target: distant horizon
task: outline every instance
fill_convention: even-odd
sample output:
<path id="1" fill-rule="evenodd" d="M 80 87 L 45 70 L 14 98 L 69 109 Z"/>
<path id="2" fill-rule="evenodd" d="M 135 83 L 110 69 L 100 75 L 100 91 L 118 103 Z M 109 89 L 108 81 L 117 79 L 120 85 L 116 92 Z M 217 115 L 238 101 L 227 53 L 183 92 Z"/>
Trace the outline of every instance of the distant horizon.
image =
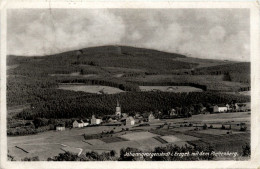
<path id="1" fill-rule="evenodd" d="M 132 46 L 133 47 L 144 48 L 173 53 L 177 53 L 196 58 L 250 62 L 250 13 L 248 9 L 166 9 L 162 10 L 158 9 L 52 9 L 52 11 L 45 9 L 9 9 L 7 12 L 7 54 L 19 56 L 42 56 L 51 55 L 84 48 L 108 45 Z"/>
<path id="2" fill-rule="evenodd" d="M 69 52 L 76 51 L 84 49 L 99 47 L 117 46 L 124 47 L 129 47 L 145 49 L 149 50 L 153 50 L 161 52 L 169 53 L 174 54 L 179 54 L 184 56 L 187 57 L 199 59 L 212 60 L 224 60 L 222 61 L 226 60 L 236 62 L 252 62 L 250 61 L 244 61 L 236 60 L 226 59 L 210 58 L 202 58 L 194 56 L 193 56 L 190 54 L 179 53 L 175 52 L 171 52 L 155 49 L 151 48 L 147 48 L 135 46 L 119 45 L 115 45 L 111 44 L 109 45 L 93 46 L 91 46 L 83 48 L 77 49 L 73 49 L 65 51 L 62 51 L 58 53 L 49 54 L 45 55 L 21 55 L 7 54 L 7 56 L 11 56 L 24 57 L 44 57 L 49 56 L 56 55 Z"/>

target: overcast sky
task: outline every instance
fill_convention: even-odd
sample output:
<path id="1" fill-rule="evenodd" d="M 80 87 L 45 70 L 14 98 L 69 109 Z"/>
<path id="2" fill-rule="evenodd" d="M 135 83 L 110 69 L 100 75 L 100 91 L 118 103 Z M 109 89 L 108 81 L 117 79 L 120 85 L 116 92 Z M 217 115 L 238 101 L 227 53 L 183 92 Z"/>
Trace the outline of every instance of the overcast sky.
<path id="1" fill-rule="evenodd" d="M 39 55 L 46 55 L 93 46 L 110 45 L 123 45 L 150 48 L 164 51 L 188 54 L 193 57 L 217 59 L 224 59 L 246 61 L 250 61 L 250 15 L 248 9 L 50 9 L 9 9 L 7 22 L 8 26 L 7 43 L 7 48 L 8 54 L 32 56 Z"/>

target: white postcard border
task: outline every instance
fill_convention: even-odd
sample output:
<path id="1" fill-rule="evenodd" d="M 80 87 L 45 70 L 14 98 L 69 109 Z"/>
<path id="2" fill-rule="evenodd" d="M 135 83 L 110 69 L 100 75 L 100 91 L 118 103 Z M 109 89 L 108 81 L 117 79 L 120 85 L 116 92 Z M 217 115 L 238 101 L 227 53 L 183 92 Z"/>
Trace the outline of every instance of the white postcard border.
<path id="1" fill-rule="evenodd" d="M 68 1 L 58 2 L 54 0 L 40 1 L 20 1 L 20 2 L 12 0 L 13 1 L 5 1 L 1 3 L 1 68 L 1 102 L 0 100 L 1 108 L 1 149 L 1 156 L 0 167 L 5 169 L 20 168 L 68 168 L 122 168 L 193 168 L 260 168 L 260 146 L 259 148 L 260 132 L 259 128 L 260 122 L 259 114 L 260 106 L 260 92 L 259 88 L 260 84 L 260 65 L 259 67 L 260 57 L 259 29 L 260 25 L 259 16 L 259 3 L 251 1 L 247 2 L 192 2 L 162 2 L 140 1 L 136 2 L 124 1 L 112 1 L 108 2 L 96 1 L 98 2 L 90 1 Z M 251 63 L 251 103 L 252 107 L 251 118 L 251 160 L 247 161 L 202 161 L 168 162 L 117 162 L 110 161 L 106 162 L 22 162 L 14 161 L 16 162 L 7 161 L 7 147 L 6 124 L 6 45 L 7 31 L 6 14 L 7 9 L 14 9 L 18 8 L 64 8 L 143 8 L 219 8 L 249 8 L 251 17 L 250 22 L 250 29 Z"/>

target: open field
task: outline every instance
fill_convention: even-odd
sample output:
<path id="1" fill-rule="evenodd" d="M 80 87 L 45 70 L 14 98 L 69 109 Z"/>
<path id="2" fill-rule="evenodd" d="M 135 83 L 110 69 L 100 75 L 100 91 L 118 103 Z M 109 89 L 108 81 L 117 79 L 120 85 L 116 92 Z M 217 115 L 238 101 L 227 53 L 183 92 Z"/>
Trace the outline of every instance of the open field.
<path id="1" fill-rule="evenodd" d="M 123 135 L 120 137 L 128 140 L 140 140 L 150 138 L 157 136 L 157 135 L 154 134 L 149 132 L 134 132 L 136 133 L 131 133 Z"/>
<path id="2" fill-rule="evenodd" d="M 15 157 L 16 161 L 26 157 L 39 156 L 40 160 L 45 160 L 49 157 L 55 156 L 62 152 L 67 151 L 78 153 L 80 152 L 84 154 L 88 151 L 95 151 L 100 153 L 115 150 L 118 156 L 121 148 L 131 147 L 140 149 L 144 151 L 150 150 L 159 146 L 165 146 L 168 144 L 175 144 L 181 146 L 187 144 L 202 146 L 212 145 L 216 151 L 236 151 L 241 152 L 243 146 L 246 142 L 250 142 L 250 127 L 248 127 L 249 131 L 244 132 L 238 131 L 240 127 L 236 125 L 245 121 L 248 126 L 250 123 L 250 114 L 247 112 L 240 112 L 238 113 L 226 113 L 202 115 L 195 115 L 191 118 L 173 119 L 161 120 L 153 125 L 144 128 L 136 126 L 127 132 L 120 133 L 122 126 L 114 128 L 114 126 L 106 126 L 88 127 L 80 129 L 67 129 L 61 132 L 49 131 L 33 135 L 12 137 L 8 137 L 8 146 L 9 154 Z M 229 130 L 213 129 L 201 130 L 195 131 L 195 123 L 200 126 L 205 123 L 209 126 L 209 124 L 213 124 L 214 127 L 219 127 L 223 122 L 227 122 L 226 127 L 230 123 L 232 127 L 232 134 L 225 134 Z M 84 139 L 83 134 L 97 134 L 103 131 L 109 131 L 113 129 L 116 133 L 111 136 L 98 139 L 86 140 Z M 176 127 L 168 129 L 166 128 L 157 129 L 155 128 L 164 123 L 165 121 L 169 122 L 174 126 L 179 126 L 185 122 L 185 124 L 192 123 L 194 127 Z M 167 143 L 160 141 L 154 137 L 159 137 L 167 142 Z M 243 121 L 237 117 L 245 118 Z M 27 151 L 28 153 L 24 152 L 23 150 Z"/>
<path id="3" fill-rule="evenodd" d="M 225 130 L 215 129 L 209 129 L 205 130 L 201 130 L 196 132 L 202 133 L 216 135 L 226 135 L 229 130 Z M 233 131 L 232 129 L 232 134 L 236 134 L 240 133 L 241 134 L 245 132 Z"/>
<path id="4" fill-rule="evenodd" d="M 204 134 L 196 132 L 187 132 L 186 134 L 201 138 L 199 139 L 201 140 L 189 141 L 187 142 L 190 143 L 190 144 L 200 146 L 205 146 L 212 145 L 216 152 L 217 151 L 223 151 L 238 152 L 240 155 L 241 153 L 243 144 L 244 146 L 246 142 L 247 143 L 250 143 L 250 133 L 245 132 L 245 133 L 238 134 L 224 135 L 220 135 Z"/>
<path id="5" fill-rule="evenodd" d="M 112 87 L 108 86 L 92 85 L 61 85 L 60 84 L 59 89 L 65 90 L 80 91 L 82 91 L 88 93 L 93 93 L 100 94 L 104 93 L 105 94 L 113 94 L 117 93 L 124 92 L 124 91 L 117 88 Z"/>
<path id="6" fill-rule="evenodd" d="M 164 121 L 172 123 L 181 123 L 185 122 L 190 123 L 188 122 L 199 123 L 206 123 L 208 124 L 218 122 L 222 123 L 229 122 L 250 122 L 250 117 L 251 119 L 249 112 L 235 112 L 231 113 L 224 113 L 208 114 L 204 115 L 204 114 L 195 115 L 190 118 L 172 119 L 165 119 L 161 121 Z"/>
<path id="7" fill-rule="evenodd" d="M 17 67 L 20 65 L 17 64 L 13 65 L 7 66 L 7 70 L 9 70 L 17 68 Z"/>
<path id="8" fill-rule="evenodd" d="M 105 144 L 105 142 L 98 139 L 92 139 L 88 140 L 83 140 L 83 142 L 85 142 L 89 144 L 90 145 L 98 145 Z"/>
<path id="9" fill-rule="evenodd" d="M 244 92 L 239 92 L 239 94 L 246 95 L 250 96 L 251 95 L 251 91 L 242 91 Z"/>
<path id="10" fill-rule="evenodd" d="M 121 137 L 104 137 L 106 138 L 101 138 L 101 139 L 104 143 L 108 143 L 119 142 L 126 141 L 128 140 Z"/>
<path id="11" fill-rule="evenodd" d="M 7 113 L 8 117 L 10 117 L 14 116 L 19 113 L 23 111 L 25 109 L 30 108 L 30 105 L 29 104 L 25 104 L 25 105 L 16 106 L 10 107 L 7 109 Z"/>
<path id="12" fill-rule="evenodd" d="M 91 74 L 80 74 L 80 72 L 72 72 L 74 73 L 64 74 L 49 74 L 50 76 L 57 77 L 86 77 L 84 78 L 93 77 L 98 77 L 98 75 L 96 74 L 91 73 L 93 74 L 89 73 Z"/>
<path id="13" fill-rule="evenodd" d="M 194 63 L 199 64 L 196 67 L 196 68 L 207 67 L 221 65 L 232 63 L 236 63 L 233 61 L 224 61 L 209 59 L 202 59 L 198 58 L 191 57 L 187 58 L 175 58 L 172 60 L 176 60 L 190 63 Z"/>
<path id="14" fill-rule="evenodd" d="M 132 68 L 118 67 L 101 67 L 104 69 L 110 72 L 115 73 L 119 72 L 126 73 L 131 72 L 129 73 L 134 72 L 145 72 L 145 69 L 138 69 Z"/>
<path id="15" fill-rule="evenodd" d="M 189 86 L 140 86 L 138 87 L 142 90 L 140 91 L 155 91 L 157 90 L 165 92 L 202 92 L 203 90 L 201 89 Z"/>

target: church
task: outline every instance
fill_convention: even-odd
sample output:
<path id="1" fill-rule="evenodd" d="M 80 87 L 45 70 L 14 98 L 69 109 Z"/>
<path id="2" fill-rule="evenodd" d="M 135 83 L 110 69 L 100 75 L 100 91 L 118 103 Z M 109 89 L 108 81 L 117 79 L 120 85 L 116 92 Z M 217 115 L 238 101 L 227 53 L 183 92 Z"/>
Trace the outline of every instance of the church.
<path id="1" fill-rule="evenodd" d="M 121 115 L 121 107 L 118 100 L 117 99 L 117 103 L 115 115 L 120 117 Z"/>

